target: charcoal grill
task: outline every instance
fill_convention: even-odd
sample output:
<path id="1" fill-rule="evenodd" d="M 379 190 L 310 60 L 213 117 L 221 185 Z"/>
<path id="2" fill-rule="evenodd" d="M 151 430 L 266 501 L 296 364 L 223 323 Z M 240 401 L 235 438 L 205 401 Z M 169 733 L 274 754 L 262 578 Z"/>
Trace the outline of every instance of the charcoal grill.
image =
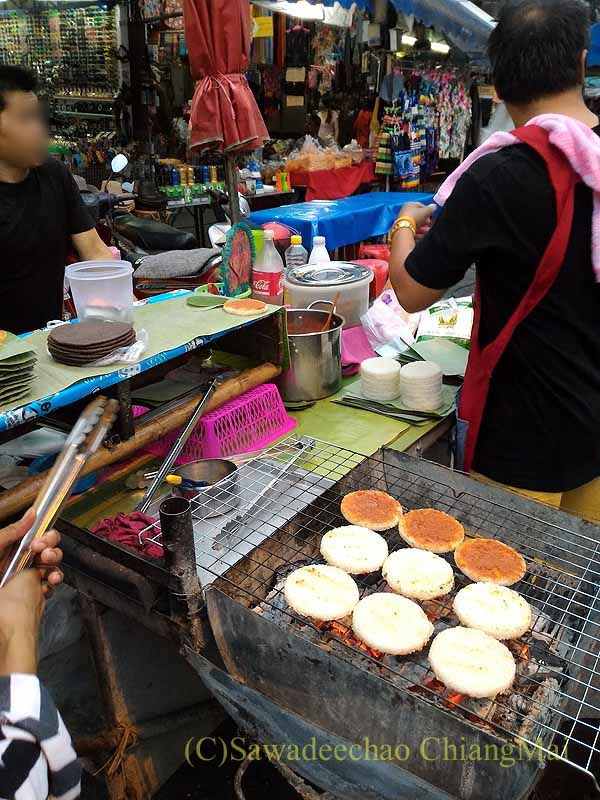
<path id="1" fill-rule="evenodd" d="M 479 483 L 441 467 L 386 449 L 370 459 L 324 442 L 293 437 L 241 468 L 242 506 L 232 505 L 231 518 L 253 500 L 287 461 L 294 461 L 276 486 L 251 509 L 233 535 L 223 531 L 227 517 L 205 519 L 201 495 L 193 502 L 194 532 L 198 573 L 205 591 L 210 621 L 227 673 L 190 650 L 188 657 L 235 720 L 260 741 L 358 746 L 357 759 L 309 760 L 289 764 L 299 773 L 337 796 L 348 798 L 453 797 L 469 799 L 527 797 L 547 759 L 558 758 L 572 766 L 598 789 L 592 768 L 600 750 L 600 732 L 593 720 L 600 716 L 600 659 L 598 545 L 600 528 L 538 504 Z M 347 492 L 370 488 L 387 491 L 408 509 L 432 507 L 453 515 L 462 523 L 468 536 L 496 538 L 518 549 L 527 560 L 527 576 L 514 588 L 527 598 L 534 610 L 532 630 L 522 639 L 508 643 L 518 665 L 514 688 L 492 700 L 476 700 L 449 692 L 428 667 L 427 650 L 406 657 L 384 656 L 365 647 L 343 624 L 318 625 L 294 613 L 285 603 L 282 590 L 286 575 L 297 566 L 320 561 L 319 540 L 327 530 L 345 523 L 340 513 L 340 501 Z M 455 567 L 456 586 L 449 597 L 421 604 L 438 631 L 459 623 L 452 611 L 453 596 L 468 582 Z M 380 574 L 358 579 L 361 596 L 386 588 Z M 406 546 L 395 531 L 385 533 L 391 551 Z M 142 534 L 161 542 L 158 525 Z M 227 487 L 221 500 L 227 507 Z"/>

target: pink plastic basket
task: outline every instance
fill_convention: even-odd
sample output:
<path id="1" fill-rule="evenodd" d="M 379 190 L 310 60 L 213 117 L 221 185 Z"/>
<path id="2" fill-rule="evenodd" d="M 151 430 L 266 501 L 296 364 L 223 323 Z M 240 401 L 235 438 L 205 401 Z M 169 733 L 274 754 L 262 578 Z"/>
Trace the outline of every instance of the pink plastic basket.
<path id="1" fill-rule="evenodd" d="M 265 384 L 249 391 L 237 399 L 228 402 L 218 409 L 203 416 L 190 437 L 177 461 L 179 465 L 206 458 L 219 458 L 260 449 L 293 430 L 298 423 L 287 415 L 277 388 L 274 384 Z M 181 431 L 175 430 L 143 449 L 159 457 L 165 457 Z M 134 409 L 134 415 L 139 416 L 148 410 L 137 405 Z"/>

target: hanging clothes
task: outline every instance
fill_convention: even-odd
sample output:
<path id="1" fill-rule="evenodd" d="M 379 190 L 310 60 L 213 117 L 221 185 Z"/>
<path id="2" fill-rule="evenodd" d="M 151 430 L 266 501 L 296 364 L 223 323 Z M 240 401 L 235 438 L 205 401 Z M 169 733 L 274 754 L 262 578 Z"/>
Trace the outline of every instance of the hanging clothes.
<path id="1" fill-rule="evenodd" d="M 354 121 L 353 131 L 354 133 L 354 137 L 362 148 L 369 148 L 369 141 L 371 120 L 373 112 L 368 110 L 361 110 L 358 113 Z"/>
<path id="2" fill-rule="evenodd" d="M 376 98 L 371 118 L 370 127 L 369 146 L 373 148 L 377 147 L 376 141 L 380 131 L 379 113 L 380 107 L 380 97 Z"/>
<path id="3" fill-rule="evenodd" d="M 385 76 L 381 84 L 379 95 L 380 98 L 387 104 L 393 103 L 399 100 L 404 90 L 404 80 L 401 71 L 395 68 L 392 72 Z"/>
<path id="4" fill-rule="evenodd" d="M 310 34 L 310 30 L 300 25 L 295 25 L 286 32 L 286 51 L 285 62 L 287 67 L 302 67 L 306 66 L 308 62 Z"/>
<path id="5" fill-rule="evenodd" d="M 442 74 L 437 72 L 421 73 L 417 71 L 404 75 L 402 89 L 391 104 L 386 104 L 381 130 L 391 138 L 380 137 L 378 144 L 376 174 L 394 175 L 398 179 L 403 190 L 413 190 L 418 188 L 422 180 L 433 173 L 438 167 L 440 158 L 449 158 L 461 160 L 464 156 L 468 133 L 471 126 L 472 105 L 470 95 L 464 80 L 449 72 Z M 398 89 L 398 83 L 394 86 L 392 73 L 387 84 L 382 84 L 382 92 L 387 96 Z M 392 151 L 393 173 L 389 171 L 388 143 Z"/>
<path id="6" fill-rule="evenodd" d="M 382 131 L 378 136 L 376 157 L 375 175 L 393 176 L 394 172 L 394 160 L 392 144 L 392 135 L 386 131 Z"/>

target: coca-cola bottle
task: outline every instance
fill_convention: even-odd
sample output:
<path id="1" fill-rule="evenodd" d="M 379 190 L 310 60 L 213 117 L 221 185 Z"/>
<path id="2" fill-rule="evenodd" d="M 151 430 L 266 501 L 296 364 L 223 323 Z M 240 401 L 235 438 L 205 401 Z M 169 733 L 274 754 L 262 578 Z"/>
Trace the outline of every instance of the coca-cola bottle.
<path id="1" fill-rule="evenodd" d="M 264 230 L 264 245 L 255 262 L 252 275 L 252 298 L 274 305 L 283 305 L 283 281 L 284 267 L 282 258 L 276 249 L 273 240 L 273 230 Z"/>

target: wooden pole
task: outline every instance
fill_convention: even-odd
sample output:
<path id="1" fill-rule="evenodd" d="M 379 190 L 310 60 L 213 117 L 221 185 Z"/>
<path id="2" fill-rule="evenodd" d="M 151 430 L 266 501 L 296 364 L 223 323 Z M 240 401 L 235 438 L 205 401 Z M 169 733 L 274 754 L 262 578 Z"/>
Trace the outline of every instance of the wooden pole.
<path id="1" fill-rule="evenodd" d="M 137 427 L 135 436 L 111 449 L 103 448 L 88 460 L 82 472 L 82 476 L 86 475 L 134 455 L 137 451 L 186 423 L 198 404 L 199 395 L 195 395 L 177 407 L 173 408 L 145 423 L 141 422 Z M 224 382 L 216 390 L 207 407 L 207 412 L 218 408 L 248 391 L 272 380 L 282 372 L 280 367 L 268 363 L 245 371 L 239 375 Z M 36 476 L 26 479 L 13 488 L 0 494 L 0 522 L 26 509 L 33 503 L 47 476 L 47 471 Z"/>
<path id="2" fill-rule="evenodd" d="M 225 178 L 227 192 L 229 199 L 230 218 L 232 226 L 241 221 L 241 218 L 238 189 L 238 171 L 235 156 L 230 154 L 224 154 Z"/>

